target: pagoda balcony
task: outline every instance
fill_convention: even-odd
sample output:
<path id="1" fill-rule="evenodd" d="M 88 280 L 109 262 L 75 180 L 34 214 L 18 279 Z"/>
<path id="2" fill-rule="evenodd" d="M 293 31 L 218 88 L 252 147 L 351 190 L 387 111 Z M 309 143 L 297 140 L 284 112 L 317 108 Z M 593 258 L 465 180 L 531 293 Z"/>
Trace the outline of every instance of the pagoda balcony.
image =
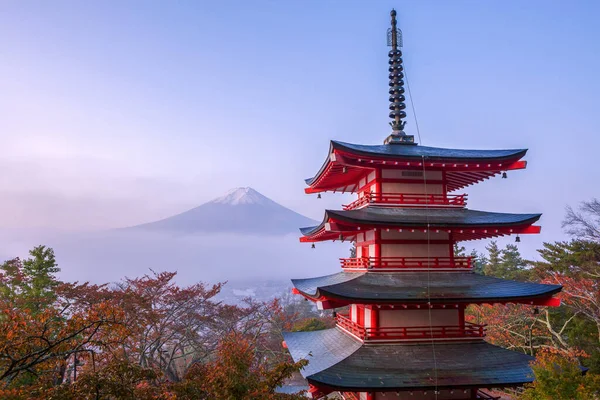
<path id="1" fill-rule="evenodd" d="M 375 269 L 388 272 L 396 270 L 424 270 L 428 269 L 445 270 L 459 270 L 463 271 L 472 269 L 472 257 L 357 257 L 355 258 L 340 258 L 342 268 L 347 271 L 361 271 Z"/>
<path id="2" fill-rule="evenodd" d="M 344 210 L 358 209 L 369 205 L 392 206 L 406 206 L 429 207 L 452 207 L 461 208 L 466 206 L 467 194 L 454 195 L 442 194 L 419 194 L 397 193 L 368 193 L 349 204 L 343 206 Z"/>
<path id="3" fill-rule="evenodd" d="M 364 341 L 390 341 L 411 340 L 416 341 L 420 340 L 443 339 L 466 339 L 481 338 L 485 337 L 487 329 L 485 324 L 481 325 L 467 322 L 462 326 L 455 325 L 451 326 L 421 326 L 399 327 L 387 327 L 367 328 L 351 320 L 347 314 L 337 313 L 336 318 L 337 326 L 356 337 Z"/>

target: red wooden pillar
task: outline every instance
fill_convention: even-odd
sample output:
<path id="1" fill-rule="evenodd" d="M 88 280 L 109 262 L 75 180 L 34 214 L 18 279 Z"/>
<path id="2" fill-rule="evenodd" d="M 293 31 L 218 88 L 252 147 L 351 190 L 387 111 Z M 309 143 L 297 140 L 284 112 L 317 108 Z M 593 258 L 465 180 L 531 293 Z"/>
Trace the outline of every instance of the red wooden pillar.
<path id="1" fill-rule="evenodd" d="M 356 317 L 356 323 L 364 327 L 365 323 L 365 306 L 363 305 L 358 304 L 356 307 L 357 314 Z"/>
<path id="2" fill-rule="evenodd" d="M 378 310 L 377 307 L 371 306 L 369 306 L 371 310 L 371 326 L 373 329 L 378 328 L 379 320 Z"/>
<path id="3" fill-rule="evenodd" d="M 374 253 L 375 261 L 375 265 L 380 266 L 381 266 L 381 231 L 379 228 L 375 228 L 374 232 L 375 244 L 375 255 Z"/>

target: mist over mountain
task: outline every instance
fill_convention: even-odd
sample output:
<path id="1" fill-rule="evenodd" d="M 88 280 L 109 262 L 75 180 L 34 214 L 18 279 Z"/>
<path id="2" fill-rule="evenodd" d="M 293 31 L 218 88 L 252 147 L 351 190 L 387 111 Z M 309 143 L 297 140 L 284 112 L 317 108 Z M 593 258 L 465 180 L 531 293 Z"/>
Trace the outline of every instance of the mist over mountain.
<path id="1" fill-rule="evenodd" d="M 329 274 L 339 271 L 338 257 L 347 253 L 350 243 L 319 243 L 315 250 L 308 244 L 299 242 L 299 228 L 313 225 L 317 223 L 275 202 L 251 188 L 237 188 L 211 201 L 190 210 L 165 219 L 128 228 L 82 232 L 37 231 L 6 229 L 0 229 L 0 253 L 1 261 L 15 257 L 27 257 L 27 251 L 37 245 L 44 244 L 55 249 L 61 277 L 66 280 L 89 281 L 96 283 L 117 282 L 126 276 L 135 277 L 155 271 L 178 271 L 177 281 L 181 283 L 229 281 L 224 290 L 223 297 L 228 299 L 250 295 L 259 298 L 267 298 L 289 288 L 289 279 Z"/>
<path id="2" fill-rule="evenodd" d="M 210 233 L 228 233 L 266 235 L 278 235 L 298 232 L 298 228 L 317 224 L 317 222 L 291 210 L 273 201 L 250 187 L 233 189 L 224 195 L 192 209 L 177 215 L 157 221 L 131 227 L 126 229 L 160 232 L 167 232 L 185 234 Z"/>

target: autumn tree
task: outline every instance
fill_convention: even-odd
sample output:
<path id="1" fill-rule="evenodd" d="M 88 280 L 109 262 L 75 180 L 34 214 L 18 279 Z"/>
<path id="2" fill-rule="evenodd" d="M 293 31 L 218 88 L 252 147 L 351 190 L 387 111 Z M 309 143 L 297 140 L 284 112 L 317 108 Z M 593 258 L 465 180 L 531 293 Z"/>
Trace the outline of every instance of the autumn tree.
<path id="1" fill-rule="evenodd" d="M 223 284 L 207 285 L 202 282 L 180 288 L 174 281 L 176 272 L 153 272 L 140 278 L 126 278 L 113 292 L 113 296 L 125 313 L 125 322 L 130 331 L 127 337 L 120 343 L 118 348 L 126 358 L 142 367 L 156 369 L 168 380 L 177 381 L 181 379 L 190 365 L 206 358 L 214 351 L 220 334 L 217 327 L 221 309 L 219 303 L 214 300 Z"/>
<path id="2" fill-rule="evenodd" d="M 31 252 L 32 258 L 22 262 L 18 259 L 7 261 L 1 266 L 0 285 L 3 295 L 0 300 L 0 380 L 6 389 L 32 384 L 45 385 L 60 384 L 64 379 L 68 360 L 80 353 L 98 351 L 116 335 L 120 335 L 123 327 L 122 313 L 114 304 L 105 297 L 106 291 L 103 287 L 84 284 L 68 284 L 58 281 L 54 275 L 58 271 L 52 250 L 41 246 Z M 85 305 L 80 302 L 86 297 L 89 301 Z"/>
<path id="3" fill-rule="evenodd" d="M 258 399 L 272 400 L 295 399 L 299 400 L 307 398 L 301 393 L 294 395 L 277 393 L 276 389 L 282 385 L 284 381 L 301 368 L 306 365 L 306 361 L 297 362 L 281 362 L 274 366 L 268 366 L 261 357 L 257 357 L 254 347 L 248 339 L 231 334 L 220 342 L 216 356 L 214 360 L 205 364 L 195 364 L 190 370 L 183 381 L 173 385 L 172 390 L 177 399 L 191 399 L 253 400 Z"/>
<path id="4" fill-rule="evenodd" d="M 540 353 L 532 364 L 535 380 L 532 384 L 528 384 L 525 390 L 519 398 L 523 400 L 587 400 L 600 398 L 600 376 L 592 374 L 584 374 L 575 355 L 558 354 L 550 351 L 546 351 Z"/>
<path id="5" fill-rule="evenodd" d="M 152 369 L 143 367 L 124 359 L 114 358 L 101 368 L 96 369 L 88 365 L 77 380 L 69 384 L 57 386 L 47 390 L 41 395 L 48 400 L 85 400 L 108 399 L 133 400 L 163 400 L 175 399 L 162 386 L 149 384 L 157 378 L 157 373 Z"/>
<path id="6" fill-rule="evenodd" d="M 559 284 L 564 286 L 559 296 L 564 306 L 552 311 L 557 321 L 563 320 L 569 324 L 561 335 L 571 346 L 585 351 L 590 356 L 582 361 L 595 372 L 600 372 L 600 288 L 598 281 L 600 274 L 600 242 L 588 240 L 577 239 L 566 242 L 544 243 L 544 247 L 538 251 L 543 260 L 533 263 L 534 273 L 546 283 Z"/>

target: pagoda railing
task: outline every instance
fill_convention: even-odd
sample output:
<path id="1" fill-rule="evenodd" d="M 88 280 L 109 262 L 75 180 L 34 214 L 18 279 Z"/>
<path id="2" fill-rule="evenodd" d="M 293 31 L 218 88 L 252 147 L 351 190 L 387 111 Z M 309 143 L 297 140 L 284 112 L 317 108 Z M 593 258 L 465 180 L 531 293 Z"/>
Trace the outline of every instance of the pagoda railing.
<path id="1" fill-rule="evenodd" d="M 357 257 L 355 258 L 340 258 L 342 268 L 350 270 L 354 269 L 361 270 L 374 268 L 395 269 L 468 269 L 472 268 L 472 257 Z"/>
<path id="2" fill-rule="evenodd" d="M 420 194 L 398 193 L 373 193 L 367 192 L 361 197 L 349 204 L 343 206 L 344 210 L 349 210 L 359 208 L 370 204 L 391 205 L 416 206 L 428 206 L 451 207 L 465 207 L 468 194 L 453 195 L 443 194 Z"/>
<path id="3" fill-rule="evenodd" d="M 463 326 L 421 326 L 399 327 L 385 327 L 367 328 L 353 321 L 346 315 L 337 313 L 336 320 L 338 326 L 352 334 L 366 341 L 371 340 L 396 340 L 441 339 L 464 338 L 480 338 L 485 337 L 487 329 L 485 325 L 474 324 L 466 321 Z"/>

